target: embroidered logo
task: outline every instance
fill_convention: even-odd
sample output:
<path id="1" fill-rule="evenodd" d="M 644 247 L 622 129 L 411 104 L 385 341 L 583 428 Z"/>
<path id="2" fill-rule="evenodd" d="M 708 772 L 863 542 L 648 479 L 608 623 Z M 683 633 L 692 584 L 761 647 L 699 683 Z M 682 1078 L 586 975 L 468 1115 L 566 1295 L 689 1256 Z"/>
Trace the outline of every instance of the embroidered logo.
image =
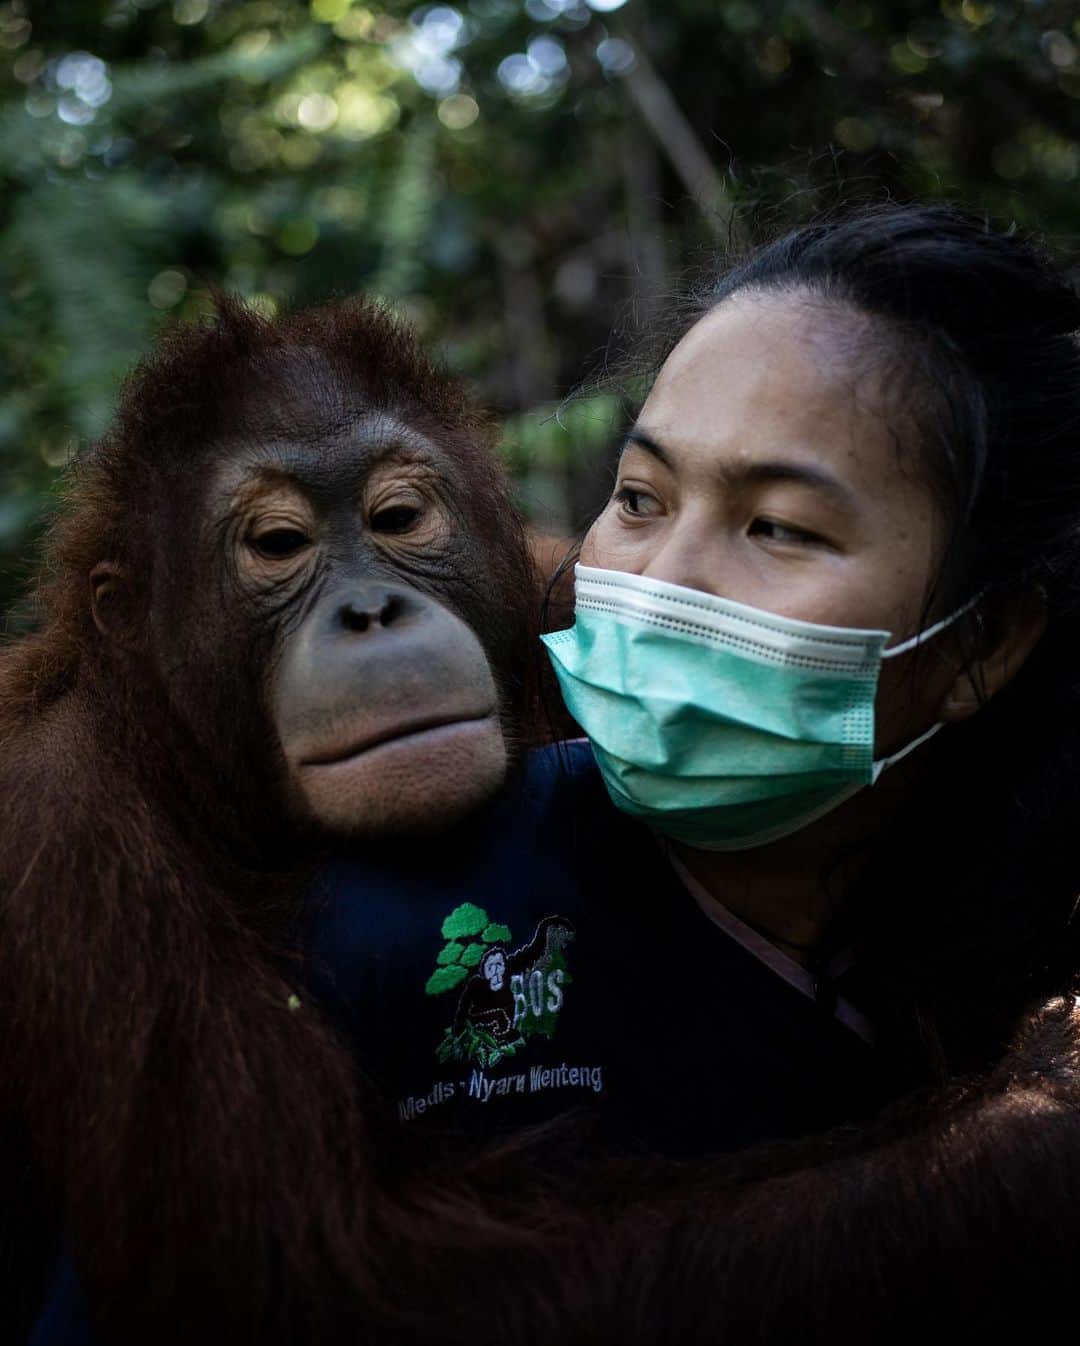
<path id="1" fill-rule="evenodd" d="M 551 1039 L 564 999 L 564 989 L 571 980 L 563 949 L 575 934 L 573 923 L 561 916 L 543 917 L 527 944 L 510 951 L 511 931 L 507 926 L 490 921 L 487 912 L 473 903 L 463 903 L 444 920 L 441 933 L 447 942 L 436 959 L 437 967 L 425 985 L 426 994 L 437 997 L 461 986 L 453 1024 L 447 1028 L 436 1052 L 439 1061 L 474 1061 L 486 1068 L 513 1054 L 531 1037 L 539 1034 Z"/>

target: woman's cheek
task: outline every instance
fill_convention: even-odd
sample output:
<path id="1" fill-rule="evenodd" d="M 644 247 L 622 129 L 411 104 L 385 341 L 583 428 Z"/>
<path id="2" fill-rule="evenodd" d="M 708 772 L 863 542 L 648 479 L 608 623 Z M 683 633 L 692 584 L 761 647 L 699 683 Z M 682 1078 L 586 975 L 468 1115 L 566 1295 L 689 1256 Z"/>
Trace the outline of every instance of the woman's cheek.
<path id="1" fill-rule="evenodd" d="M 614 513 L 619 506 L 612 501 L 605 509 L 586 534 L 582 544 L 580 559 L 583 564 L 600 568 L 617 569 L 627 568 L 626 563 L 637 555 L 642 546 L 643 538 L 632 531 L 620 527 Z"/>
<path id="2" fill-rule="evenodd" d="M 583 539 L 580 552 L 580 563 L 590 566 L 600 566 L 604 564 L 597 559 L 599 551 L 599 540 L 602 535 L 603 524 L 608 512 L 606 508 L 604 512 L 591 526 Z"/>

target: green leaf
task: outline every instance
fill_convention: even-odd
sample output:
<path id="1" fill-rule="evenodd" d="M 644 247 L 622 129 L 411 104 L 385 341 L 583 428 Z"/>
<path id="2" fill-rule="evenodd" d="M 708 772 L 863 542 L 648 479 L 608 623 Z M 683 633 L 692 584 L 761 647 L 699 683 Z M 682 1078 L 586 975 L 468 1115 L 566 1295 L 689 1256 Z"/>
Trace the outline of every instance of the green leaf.
<path id="1" fill-rule="evenodd" d="M 477 966 L 485 955 L 486 950 L 483 944 L 473 942 L 464 947 L 464 951 L 461 956 L 460 961 L 465 967 L 473 967 Z"/>
<path id="2" fill-rule="evenodd" d="M 505 942 L 511 940 L 511 931 L 506 925 L 498 923 L 492 923 L 487 925 L 480 938 L 487 944 L 499 942 Z"/>
<path id="3" fill-rule="evenodd" d="M 436 1050 L 437 1059 L 442 1062 L 452 1059 L 464 1059 L 465 1051 L 463 1040 L 463 1034 L 455 1034 L 451 1027 L 447 1027 L 442 1040 Z"/>
<path id="4" fill-rule="evenodd" d="M 488 915 L 483 909 L 472 903 L 464 903 L 455 908 L 444 921 L 441 930 L 443 937 L 448 940 L 478 936 L 489 922 Z"/>
<path id="5" fill-rule="evenodd" d="M 462 956 L 464 946 L 457 942 L 450 942 L 443 948 L 437 956 L 436 961 L 438 965 L 449 965 L 463 961 Z"/>
<path id="6" fill-rule="evenodd" d="M 467 969 L 459 965 L 439 967 L 428 980 L 425 986 L 425 993 L 429 995 L 439 995 L 451 990 L 468 976 Z"/>

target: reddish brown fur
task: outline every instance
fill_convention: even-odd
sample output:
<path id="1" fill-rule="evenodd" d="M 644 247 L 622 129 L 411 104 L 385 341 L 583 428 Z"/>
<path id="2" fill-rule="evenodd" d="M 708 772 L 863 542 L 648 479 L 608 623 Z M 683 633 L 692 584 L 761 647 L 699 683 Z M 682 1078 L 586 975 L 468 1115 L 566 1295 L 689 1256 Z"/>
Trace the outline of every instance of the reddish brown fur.
<path id="1" fill-rule="evenodd" d="M 370 405 L 396 408 L 470 463 L 478 527 L 518 611 L 529 582 L 528 561 L 504 488 L 483 447 L 484 427 L 457 386 L 420 355 L 410 337 L 377 310 L 357 303 L 270 325 L 226 301 L 223 320 L 210 329 L 176 329 L 128 381 L 112 434 L 78 466 L 49 539 L 37 594 L 39 630 L 9 645 L 0 664 L 0 974 L 6 1013 L 0 1060 L 4 1111 L 11 1127 L 31 1144 L 36 1185 L 47 1209 L 66 1229 L 110 1340 L 270 1340 L 271 1329 L 286 1340 L 298 1322 L 337 1321 L 345 1288 L 369 1296 L 368 1241 L 375 1199 L 361 1085 L 352 1058 L 311 1007 L 290 1012 L 289 916 L 304 878 L 259 855 L 259 840 L 274 832 L 273 797 L 246 813 L 234 803 L 248 744 L 222 719 L 190 724 L 190 699 L 180 709 L 139 634 L 163 582 L 155 533 L 165 522 L 157 501 L 210 444 L 236 425 L 236 380 L 269 377 L 288 355 L 311 350 Z M 101 561 L 117 562 L 139 580 L 127 650 L 101 637 L 91 616 L 89 575 Z"/>

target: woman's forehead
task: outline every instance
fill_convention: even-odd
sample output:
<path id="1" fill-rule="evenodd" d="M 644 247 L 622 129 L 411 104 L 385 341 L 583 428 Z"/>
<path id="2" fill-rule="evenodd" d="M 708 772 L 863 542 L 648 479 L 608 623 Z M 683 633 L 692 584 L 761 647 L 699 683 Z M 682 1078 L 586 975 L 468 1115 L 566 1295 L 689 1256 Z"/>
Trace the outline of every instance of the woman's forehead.
<path id="1" fill-rule="evenodd" d="M 685 470 L 726 473 L 733 466 L 776 453 L 824 463 L 850 477 L 894 475 L 902 466 L 896 440 L 908 427 L 895 424 L 882 377 L 865 358 L 867 341 L 873 337 L 872 324 L 860 316 L 795 294 L 734 296 L 710 312 L 679 342 L 665 363 L 642 410 L 638 423 L 662 443 Z"/>

